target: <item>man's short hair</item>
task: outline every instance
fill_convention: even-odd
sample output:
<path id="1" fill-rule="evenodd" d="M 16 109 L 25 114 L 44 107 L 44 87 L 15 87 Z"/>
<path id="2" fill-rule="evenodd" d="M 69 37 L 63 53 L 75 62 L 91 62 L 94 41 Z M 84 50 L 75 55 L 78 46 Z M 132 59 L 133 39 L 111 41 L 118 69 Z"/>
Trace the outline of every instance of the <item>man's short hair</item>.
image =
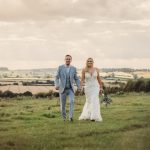
<path id="1" fill-rule="evenodd" d="M 67 57 L 71 57 L 72 60 L 72 56 L 68 54 L 64 56 Z"/>

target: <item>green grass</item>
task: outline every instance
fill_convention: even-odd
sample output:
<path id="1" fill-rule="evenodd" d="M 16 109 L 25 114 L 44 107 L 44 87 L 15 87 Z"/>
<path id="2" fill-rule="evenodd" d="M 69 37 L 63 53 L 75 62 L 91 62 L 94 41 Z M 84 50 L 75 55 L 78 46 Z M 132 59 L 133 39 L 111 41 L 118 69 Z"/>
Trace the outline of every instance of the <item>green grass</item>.
<path id="1" fill-rule="evenodd" d="M 37 99 L 25 98 L 16 100 L 14 99 L 0 100 L 0 150 L 44 150 L 63 149 L 67 150 L 84 149 L 88 150 L 92 149 L 111 150 L 149 150 L 150 148 L 150 94 L 134 93 L 127 94 L 119 96 L 116 95 L 112 96 L 113 103 L 106 108 L 104 105 L 101 105 L 101 111 L 103 119 L 103 122 L 78 121 L 78 118 L 81 112 L 84 103 L 85 97 L 76 97 L 75 104 L 75 113 L 74 122 L 70 123 L 69 121 L 63 122 L 60 115 L 58 99 L 51 100 L 45 99 Z M 69 105 L 67 103 L 67 110 Z"/>

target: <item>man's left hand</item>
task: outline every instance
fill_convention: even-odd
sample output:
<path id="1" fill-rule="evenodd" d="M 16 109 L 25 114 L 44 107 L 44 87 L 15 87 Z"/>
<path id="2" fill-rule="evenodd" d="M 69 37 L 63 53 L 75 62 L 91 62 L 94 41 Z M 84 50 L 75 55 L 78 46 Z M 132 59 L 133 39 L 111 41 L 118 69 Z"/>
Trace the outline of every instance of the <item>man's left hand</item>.
<path id="1" fill-rule="evenodd" d="M 99 92 L 101 96 L 103 93 L 103 89 L 99 89 L 101 90 Z"/>
<path id="2" fill-rule="evenodd" d="M 78 88 L 77 91 L 80 92 L 81 92 L 81 88 Z"/>

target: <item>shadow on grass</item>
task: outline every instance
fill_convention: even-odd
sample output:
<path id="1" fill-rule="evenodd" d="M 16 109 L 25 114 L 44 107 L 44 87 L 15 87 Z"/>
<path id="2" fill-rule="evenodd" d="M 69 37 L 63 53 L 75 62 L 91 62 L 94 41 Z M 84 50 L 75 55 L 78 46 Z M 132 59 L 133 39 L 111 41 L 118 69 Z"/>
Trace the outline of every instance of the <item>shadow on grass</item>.
<path id="1" fill-rule="evenodd" d="M 127 126 L 123 128 L 118 129 L 116 130 L 117 129 L 107 131 L 97 132 L 93 131 L 95 132 L 81 133 L 79 133 L 78 136 L 83 137 L 94 136 L 102 134 L 107 134 L 121 132 L 125 132 L 134 130 L 144 128 L 150 127 L 150 124 L 132 124 L 134 125 Z"/>

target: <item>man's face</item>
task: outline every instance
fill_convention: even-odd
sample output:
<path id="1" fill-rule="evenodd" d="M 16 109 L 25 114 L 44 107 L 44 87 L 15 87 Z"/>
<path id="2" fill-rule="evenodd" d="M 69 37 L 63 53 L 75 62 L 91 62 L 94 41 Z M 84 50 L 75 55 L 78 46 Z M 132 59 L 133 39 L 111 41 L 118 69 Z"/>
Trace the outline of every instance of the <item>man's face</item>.
<path id="1" fill-rule="evenodd" d="M 66 65 L 70 65 L 70 64 L 72 60 L 73 59 L 69 56 L 67 56 L 66 55 L 65 60 Z"/>

